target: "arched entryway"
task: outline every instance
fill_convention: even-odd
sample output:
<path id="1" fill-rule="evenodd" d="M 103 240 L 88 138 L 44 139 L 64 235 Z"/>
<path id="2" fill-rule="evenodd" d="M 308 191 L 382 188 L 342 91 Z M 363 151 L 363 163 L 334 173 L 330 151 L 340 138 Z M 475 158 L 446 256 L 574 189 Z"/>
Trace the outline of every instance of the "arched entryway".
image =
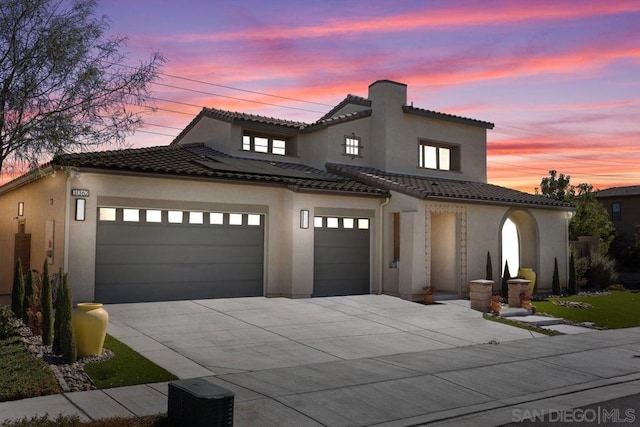
<path id="1" fill-rule="evenodd" d="M 513 209 L 508 212 L 503 219 L 500 230 L 501 234 L 500 244 L 501 258 L 501 277 L 504 270 L 505 263 L 508 259 L 510 273 L 512 277 L 517 276 L 518 268 L 525 267 L 529 267 L 538 270 L 539 239 L 537 223 L 534 218 L 528 211 L 517 209 Z"/>

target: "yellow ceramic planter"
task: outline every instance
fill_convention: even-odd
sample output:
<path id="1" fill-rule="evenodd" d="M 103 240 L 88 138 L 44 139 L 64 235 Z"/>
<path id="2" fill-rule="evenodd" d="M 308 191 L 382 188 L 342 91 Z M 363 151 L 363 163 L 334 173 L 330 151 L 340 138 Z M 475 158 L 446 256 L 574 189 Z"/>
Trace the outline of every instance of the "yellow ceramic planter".
<path id="1" fill-rule="evenodd" d="M 72 313 L 72 326 L 78 357 L 82 357 L 96 355 L 101 355 L 106 334 L 109 316 L 101 303 L 79 303 Z"/>
<path id="2" fill-rule="evenodd" d="M 536 281 L 536 275 L 535 271 L 531 268 L 520 268 L 518 272 L 518 277 L 521 278 L 525 279 L 530 281 L 529 288 L 529 295 L 533 295 L 535 287 Z"/>

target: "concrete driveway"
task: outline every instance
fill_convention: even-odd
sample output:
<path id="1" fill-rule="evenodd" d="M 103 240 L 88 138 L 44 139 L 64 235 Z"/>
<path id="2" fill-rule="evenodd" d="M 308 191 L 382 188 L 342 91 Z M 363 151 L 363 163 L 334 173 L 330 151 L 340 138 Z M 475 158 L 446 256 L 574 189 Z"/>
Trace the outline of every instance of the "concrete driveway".
<path id="1" fill-rule="evenodd" d="M 234 426 L 407 426 L 431 424 L 443 427 L 494 426 L 526 420 L 525 414 L 557 414 L 562 410 L 572 417 L 574 408 L 612 400 L 618 414 L 638 416 L 640 408 L 636 395 L 640 395 L 640 327 L 548 337 L 482 319 L 481 314 L 469 309 L 469 301 L 448 301 L 439 305 L 425 306 L 386 296 L 369 295 L 300 300 L 259 298 L 108 305 L 111 319 L 110 333 L 182 378 L 198 377 L 234 392 Z M 76 414 L 83 420 L 120 416 L 127 417 L 167 412 L 168 383 L 157 383 L 47 396 L 0 404 L 0 421 L 38 415 Z"/>
<path id="2" fill-rule="evenodd" d="M 356 296 L 305 299 L 271 298 L 243 298 L 105 305 L 110 317 L 109 333 L 181 378 L 188 378 L 307 365 L 317 363 L 370 358 L 398 354 L 451 348 L 491 342 L 502 342 L 543 336 L 528 331 L 484 320 L 481 313 L 469 308 L 469 301 L 453 300 L 427 306 L 384 295 L 360 295 Z"/>

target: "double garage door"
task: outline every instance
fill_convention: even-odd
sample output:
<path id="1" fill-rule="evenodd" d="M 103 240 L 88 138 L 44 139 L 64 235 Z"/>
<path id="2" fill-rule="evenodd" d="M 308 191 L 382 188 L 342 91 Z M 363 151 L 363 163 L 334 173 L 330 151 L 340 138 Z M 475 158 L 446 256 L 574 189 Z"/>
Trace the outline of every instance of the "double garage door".
<path id="1" fill-rule="evenodd" d="M 264 236 L 264 216 L 256 214 L 143 209 L 109 208 L 101 207 L 98 212 L 95 292 L 97 301 L 113 303 L 257 296 L 263 296 Z"/>
<path id="2" fill-rule="evenodd" d="M 259 214 L 100 207 L 98 213 L 96 257 L 95 300 L 106 303 L 114 303 L 259 296 L 264 295 L 265 217 Z M 370 243 L 369 220 L 360 218 L 316 217 L 314 223 L 314 283 L 313 296 L 324 296 L 366 294 L 370 292 Z"/>

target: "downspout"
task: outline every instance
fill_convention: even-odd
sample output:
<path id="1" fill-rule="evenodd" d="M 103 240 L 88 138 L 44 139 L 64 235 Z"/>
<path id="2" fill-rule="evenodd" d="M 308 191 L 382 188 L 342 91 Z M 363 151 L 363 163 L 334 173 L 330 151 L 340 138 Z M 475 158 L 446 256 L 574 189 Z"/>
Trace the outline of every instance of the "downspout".
<path id="1" fill-rule="evenodd" d="M 381 203 L 379 207 L 379 240 L 379 248 L 378 246 L 379 254 L 379 261 L 378 265 L 379 271 L 379 282 L 378 289 L 376 294 L 380 296 L 383 292 L 383 274 L 384 268 L 383 255 L 384 237 L 383 239 L 384 229 L 384 207 L 390 203 L 390 196 L 387 196 L 384 202 Z"/>

